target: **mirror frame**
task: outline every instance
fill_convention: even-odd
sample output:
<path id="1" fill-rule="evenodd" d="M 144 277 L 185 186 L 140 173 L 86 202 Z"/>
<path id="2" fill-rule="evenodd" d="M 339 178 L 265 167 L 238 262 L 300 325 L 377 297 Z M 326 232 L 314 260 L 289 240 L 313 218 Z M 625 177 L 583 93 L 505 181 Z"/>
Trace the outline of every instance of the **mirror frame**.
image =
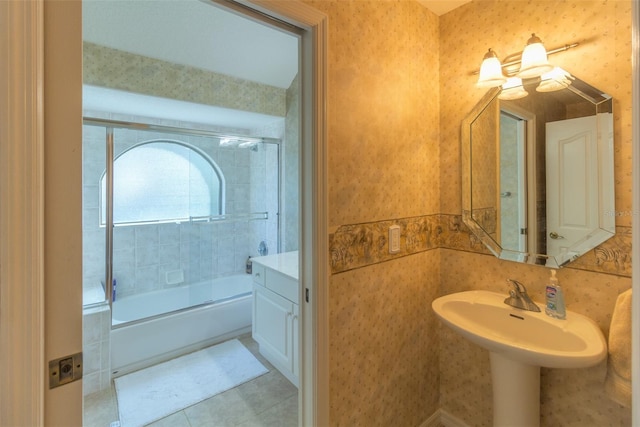
<path id="1" fill-rule="evenodd" d="M 608 148 L 610 160 L 610 179 L 612 183 L 612 192 L 608 197 L 611 201 L 611 206 L 602 206 L 603 194 L 598 194 L 600 213 L 598 220 L 598 227 L 570 247 L 566 254 L 547 254 L 524 252 L 502 248 L 499 242 L 494 239 L 473 216 L 472 183 L 473 174 L 472 165 L 473 142 L 472 137 L 472 125 L 485 110 L 494 102 L 500 102 L 497 98 L 502 91 L 500 87 L 489 89 L 462 122 L 461 127 L 461 153 L 462 217 L 463 221 L 473 235 L 494 255 L 500 259 L 555 268 L 561 268 L 573 261 L 615 235 L 615 206 L 614 189 L 615 183 L 613 175 L 614 164 L 613 159 L 613 136 L 610 137 L 612 142 Z M 600 102 L 575 87 L 569 86 L 568 89 L 585 99 L 593 103 L 595 112 L 603 102 L 611 102 L 611 113 L 613 118 L 612 98 L 598 91 L 605 96 Z"/>

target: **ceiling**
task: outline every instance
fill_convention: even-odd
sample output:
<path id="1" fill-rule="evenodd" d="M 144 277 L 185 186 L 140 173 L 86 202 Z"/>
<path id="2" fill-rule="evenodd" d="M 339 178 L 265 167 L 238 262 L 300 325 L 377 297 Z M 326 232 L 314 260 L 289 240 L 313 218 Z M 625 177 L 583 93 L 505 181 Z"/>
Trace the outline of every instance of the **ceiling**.
<path id="1" fill-rule="evenodd" d="M 298 37 L 226 11 L 212 4 L 196 0 L 145 1 L 99 0 L 84 0 L 83 5 L 83 40 L 103 46 L 174 63 L 185 65 L 284 89 L 288 88 L 298 72 Z M 233 128 L 256 129 L 283 118 L 156 97 L 85 85 L 83 92 L 83 107 L 87 111 L 134 115 L 157 119 L 166 119 Z"/>
<path id="2" fill-rule="evenodd" d="M 470 2 L 472 0 L 416 0 L 421 4 L 433 12 L 437 15 L 440 16 L 462 5 Z"/>
<path id="3" fill-rule="evenodd" d="M 83 40 L 96 44 L 161 60 L 193 67 L 285 89 L 289 87 L 298 72 L 299 58 L 298 37 L 227 11 L 206 0 L 164 0 L 160 1 L 84 0 L 83 5 Z M 198 122 L 216 125 L 226 124 L 248 129 L 260 126 L 275 117 L 217 109 L 214 114 L 213 108 L 190 103 L 182 103 L 177 110 L 175 101 L 87 86 L 84 92 L 84 109 L 124 114 L 139 114 L 147 117 L 175 119 L 175 111 L 183 111 L 189 118 L 202 117 Z M 440 15 L 471 0 L 418 0 L 421 4 Z"/>
<path id="4" fill-rule="evenodd" d="M 145 1 L 102 0 L 98 1 L 84 1 L 83 6 L 83 40 L 97 44 L 174 63 L 190 66 L 281 88 L 289 87 L 298 70 L 298 37 L 226 11 L 210 3 L 194 0 Z"/>
<path id="5" fill-rule="evenodd" d="M 298 37 L 226 11 L 210 2 L 194 0 L 147 1 L 94 0 L 83 2 L 83 39 L 93 43 L 162 60 L 194 67 L 282 88 L 288 88 L 298 71 Z M 471 0 L 417 0 L 437 15 L 441 15 Z"/>

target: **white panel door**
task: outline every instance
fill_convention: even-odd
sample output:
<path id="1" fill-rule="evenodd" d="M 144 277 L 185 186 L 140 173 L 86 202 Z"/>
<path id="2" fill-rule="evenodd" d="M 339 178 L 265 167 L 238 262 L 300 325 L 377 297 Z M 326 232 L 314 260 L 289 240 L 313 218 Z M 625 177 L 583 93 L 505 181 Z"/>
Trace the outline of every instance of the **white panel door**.
<path id="1" fill-rule="evenodd" d="M 546 168 L 547 210 L 547 253 L 552 254 L 562 253 L 573 243 L 598 227 L 598 195 L 597 130 L 596 116 L 592 116 L 546 123 Z"/>

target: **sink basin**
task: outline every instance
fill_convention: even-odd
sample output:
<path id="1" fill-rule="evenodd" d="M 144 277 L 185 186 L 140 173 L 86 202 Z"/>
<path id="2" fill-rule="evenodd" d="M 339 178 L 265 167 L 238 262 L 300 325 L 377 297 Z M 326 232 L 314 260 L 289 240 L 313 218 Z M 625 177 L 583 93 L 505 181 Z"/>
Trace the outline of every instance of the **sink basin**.
<path id="1" fill-rule="evenodd" d="M 567 320 L 552 319 L 543 312 L 533 312 L 512 307 L 504 303 L 506 295 L 487 291 L 478 290 L 456 293 L 441 297 L 433 301 L 432 308 L 444 323 L 464 337 L 489 351 L 490 357 L 493 397 L 493 427 L 540 426 L 540 367 L 557 368 L 582 368 L 594 365 L 604 359 L 607 353 L 607 346 L 602 332 L 592 319 L 567 310 Z"/>
<path id="2" fill-rule="evenodd" d="M 543 311 L 538 313 L 515 308 L 503 303 L 506 295 L 480 290 L 456 293 L 438 298 L 432 304 L 433 309 L 443 322 L 466 338 L 478 345 L 492 352 L 499 353 L 512 360 L 532 365 L 553 368 L 582 368 L 592 366 L 603 360 L 607 352 L 607 346 L 600 328 L 590 318 L 567 310 L 567 319 L 561 320 L 549 317 L 544 312 L 544 305 L 537 303 Z"/>

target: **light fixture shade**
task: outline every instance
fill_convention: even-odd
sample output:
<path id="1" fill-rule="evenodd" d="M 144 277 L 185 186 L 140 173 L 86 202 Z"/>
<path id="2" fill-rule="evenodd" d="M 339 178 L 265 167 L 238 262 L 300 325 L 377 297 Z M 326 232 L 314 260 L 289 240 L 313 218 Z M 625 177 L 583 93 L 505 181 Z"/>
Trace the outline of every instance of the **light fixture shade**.
<path id="1" fill-rule="evenodd" d="M 513 100 L 522 98 L 527 96 L 528 92 L 524 88 L 522 84 L 522 80 L 517 77 L 508 78 L 506 83 L 502 85 L 502 90 L 498 97 L 499 99 L 506 100 Z"/>
<path id="2" fill-rule="evenodd" d="M 476 84 L 477 87 L 496 87 L 501 85 L 507 81 L 506 77 L 502 73 L 502 67 L 497 56 L 493 50 L 489 49 L 485 55 L 480 69 L 479 78 Z"/>
<path id="3" fill-rule="evenodd" d="M 546 49 L 544 47 L 541 40 L 533 33 L 522 54 L 521 63 L 521 67 L 517 75 L 519 77 L 523 79 L 537 77 L 552 70 L 553 66 L 548 61 Z"/>
<path id="4" fill-rule="evenodd" d="M 546 73 L 541 76 L 541 81 L 535 91 L 542 92 L 550 92 L 560 90 L 565 88 L 569 86 L 574 78 L 566 71 L 559 67 L 555 67 L 552 71 Z"/>

